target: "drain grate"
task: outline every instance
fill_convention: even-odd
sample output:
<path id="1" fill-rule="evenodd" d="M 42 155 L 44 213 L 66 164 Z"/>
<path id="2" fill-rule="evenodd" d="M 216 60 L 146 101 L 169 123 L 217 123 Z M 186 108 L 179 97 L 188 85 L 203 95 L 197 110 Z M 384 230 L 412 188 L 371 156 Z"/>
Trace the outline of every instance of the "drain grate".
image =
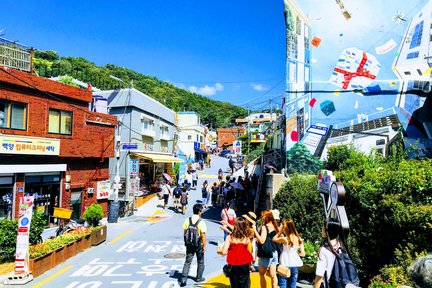
<path id="1" fill-rule="evenodd" d="M 173 259 L 180 259 L 185 257 L 185 254 L 181 253 L 171 253 L 164 255 L 164 258 Z"/>

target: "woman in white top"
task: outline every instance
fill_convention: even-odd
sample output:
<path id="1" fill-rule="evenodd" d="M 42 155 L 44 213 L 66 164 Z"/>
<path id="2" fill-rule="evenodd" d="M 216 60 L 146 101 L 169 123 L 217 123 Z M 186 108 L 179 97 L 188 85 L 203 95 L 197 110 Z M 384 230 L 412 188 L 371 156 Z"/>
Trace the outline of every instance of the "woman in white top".
<path id="1" fill-rule="evenodd" d="M 272 240 L 275 242 L 282 243 L 283 247 L 282 253 L 280 255 L 279 260 L 279 264 L 290 268 L 291 274 L 290 279 L 279 275 L 279 288 L 296 288 L 296 284 L 298 276 L 298 268 L 304 264 L 299 256 L 305 256 L 305 253 L 303 241 L 300 237 L 298 232 L 292 219 L 283 220 L 280 230 Z"/>
<path id="2" fill-rule="evenodd" d="M 340 224 L 334 221 L 328 220 L 323 226 L 322 233 L 322 237 L 327 239 L 326 247 L 322 246 L 318 252 L 318 256 L 316 270 L 315 274 L 316 274 L 314 285 L 314 288 L 318 288 L 322 287 L 323 281 L 325 281 L 324 276 L 326 276 L 327 284 L 330 279 L 332 273 L 333 267 L 335 261 L 338 256 L 337 251 L 340 247 L 345 248 L 345 246 L 339 237 L 341 230 Z"/>

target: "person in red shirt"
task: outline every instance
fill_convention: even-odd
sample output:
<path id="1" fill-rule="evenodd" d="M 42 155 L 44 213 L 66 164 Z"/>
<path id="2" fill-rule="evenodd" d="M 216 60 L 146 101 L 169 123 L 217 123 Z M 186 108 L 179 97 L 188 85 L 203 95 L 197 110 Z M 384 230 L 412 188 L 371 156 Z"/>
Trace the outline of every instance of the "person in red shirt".
<path id="1" fill-rule="evenodd" d="M 231 287 L 236 288 L 250 288 L 250 266 L 252 265 L 253 257 L 248 248 L 250 244 L 250 237 L 249 239 L 250 231 L 247 222 L 243 217 L 237 217 L 234 222 L 234 227 L 232 232 L 226 239 L 222 248 L 217 252 L 222 255 L 227 255 L 227 262 L 230 267 L 230 271 L 229 278 Z"/>

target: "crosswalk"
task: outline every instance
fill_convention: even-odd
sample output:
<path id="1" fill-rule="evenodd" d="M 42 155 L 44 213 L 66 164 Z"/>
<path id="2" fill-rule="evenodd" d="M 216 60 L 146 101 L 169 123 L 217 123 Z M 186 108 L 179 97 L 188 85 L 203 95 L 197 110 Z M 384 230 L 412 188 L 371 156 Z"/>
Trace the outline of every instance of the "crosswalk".
<path id="1" fill-rule="evenodd" d="M 198 178 L 204 178 L 217 179 L 218 177 L 218 175 L 216 174 L 198 174 Z"/>

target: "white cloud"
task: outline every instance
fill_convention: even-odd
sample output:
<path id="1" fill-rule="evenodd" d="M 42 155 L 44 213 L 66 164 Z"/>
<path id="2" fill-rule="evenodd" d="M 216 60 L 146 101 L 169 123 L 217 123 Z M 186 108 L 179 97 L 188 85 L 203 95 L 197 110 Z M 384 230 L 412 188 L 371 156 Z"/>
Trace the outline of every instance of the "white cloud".
<path id="1" fill-rule="evenodd" d="M 259 91 L 263 91 L 268 89 L 267 87 L 261 84 L 251 83 L 253 84 L 250 84 L 252 88 L 253 89 Z"/>
<path id="2" fill-rule="evenodd" d="M 188 90 L 193 93 L 194 93 L 205 96 L 210 96 L 214 95 L 219 91 L 223 91 L 224 87 L 221 83 L 217 83 L 213 86 L 205 85 L 201 87 L 193 86 L 189 86 Z"/>

